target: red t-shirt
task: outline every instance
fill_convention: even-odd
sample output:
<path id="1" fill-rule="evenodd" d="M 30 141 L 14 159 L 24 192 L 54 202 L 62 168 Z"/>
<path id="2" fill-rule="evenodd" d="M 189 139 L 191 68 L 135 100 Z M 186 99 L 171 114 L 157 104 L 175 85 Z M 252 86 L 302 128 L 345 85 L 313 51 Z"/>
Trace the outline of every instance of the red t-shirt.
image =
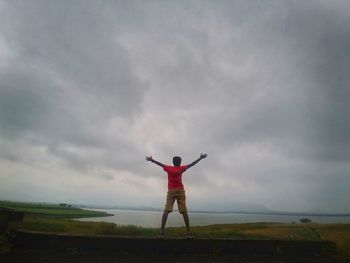
<path id="1" fill-rule="evenodd" d="M 164 165 L 163 169 L 168 173 L 168 188 L 169 190 L 174 189 L 184 189 L 184 187 L 182 183 L 182 175 L 184 171 L 188 168 L 188 165 L 182 166 L 170 166 Z"/>

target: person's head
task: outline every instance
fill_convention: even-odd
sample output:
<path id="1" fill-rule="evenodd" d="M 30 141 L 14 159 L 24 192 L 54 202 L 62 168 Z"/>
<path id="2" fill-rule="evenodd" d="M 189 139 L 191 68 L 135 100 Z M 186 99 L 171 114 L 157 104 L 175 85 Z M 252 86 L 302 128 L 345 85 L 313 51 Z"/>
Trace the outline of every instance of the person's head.
<path id="1" fill-rule="evenodd" d="M 177 156 L 174 156 L 173 158 L 173 162 L 174 166 L 180 166 L 181 165 L 181 161 L 182 161 L 181 157 Z"/>

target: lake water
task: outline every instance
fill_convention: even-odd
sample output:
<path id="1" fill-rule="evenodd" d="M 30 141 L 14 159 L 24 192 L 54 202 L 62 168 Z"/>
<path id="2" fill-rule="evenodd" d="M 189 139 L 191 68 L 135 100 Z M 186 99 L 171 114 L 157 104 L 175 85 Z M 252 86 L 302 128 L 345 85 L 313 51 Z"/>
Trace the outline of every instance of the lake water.
<path id="1" fill-rule="evenodd" d="M 189 213 L 190 221 L 191 226 L 199 226 L 217 224 L 249 223 L 260 222 L 277 222 L 284 223 L 299 222 L 300 219 L 304 217 L 308 218 L 317 223 L 350 223 L 350 217 L 308 216 L 276 215 L 250 214 L 234 213 Z M 162 212 L 158 211 L 144 211 L 126 210 L 104 209 L 89 209 L 91 210 L 107 212 L 114 215 L 109 217 L 89 218 L 77 219 L 81 221 L 110 222 L 120 225 L 133 225 L 147 227 L 158 228 L 161 223 Z M 171 213 L 170 212 L 166 226 L 184 226 L 184 223 L 182 215 L 175 211 Z"/>

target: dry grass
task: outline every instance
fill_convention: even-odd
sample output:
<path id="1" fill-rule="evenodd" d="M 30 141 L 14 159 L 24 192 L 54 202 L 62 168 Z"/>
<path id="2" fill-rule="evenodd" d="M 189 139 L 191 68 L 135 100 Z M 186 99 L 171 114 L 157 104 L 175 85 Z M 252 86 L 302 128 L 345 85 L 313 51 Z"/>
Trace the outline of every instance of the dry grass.
<path id="1" fill-rule="evenodd" d="M 254 228 L 242 229 L 241 232 L 244 236 L 257 237 L 269 238 L 278 239 L 301 240 L 326 240 L 333 241 L 336 245 L 339 254 L 349 257 L 350 255 L 350 224 L 312 224 L 268 224 L 264 225 L 260 228 Z"/>

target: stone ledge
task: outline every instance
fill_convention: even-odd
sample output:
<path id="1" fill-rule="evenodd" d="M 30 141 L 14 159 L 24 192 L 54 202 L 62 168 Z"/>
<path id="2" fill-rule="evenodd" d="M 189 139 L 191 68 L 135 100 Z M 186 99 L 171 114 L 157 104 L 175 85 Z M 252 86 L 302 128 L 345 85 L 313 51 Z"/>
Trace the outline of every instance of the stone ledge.
<path id="1" fill-rule="evenodd" d="M 96 236 L 60 234 L 46 233 L 20 230 L 16 232 L 13 242 L 16 249 L 41 250 L 59 250 L 76 249 L 82 251 L 121 251 L 149 253 L 222 253 L 242 255 L 331 255 L 335 254 L 335 246 L 333 242 L 327 241 L 307 241 L 285 240 L 258 240 L 252 239 L 248 240 L 228 239 L 194 239 L 190 240 L 182 239 L 169 239 L 161 240 L 156 238 L 116 236 Z"/>

